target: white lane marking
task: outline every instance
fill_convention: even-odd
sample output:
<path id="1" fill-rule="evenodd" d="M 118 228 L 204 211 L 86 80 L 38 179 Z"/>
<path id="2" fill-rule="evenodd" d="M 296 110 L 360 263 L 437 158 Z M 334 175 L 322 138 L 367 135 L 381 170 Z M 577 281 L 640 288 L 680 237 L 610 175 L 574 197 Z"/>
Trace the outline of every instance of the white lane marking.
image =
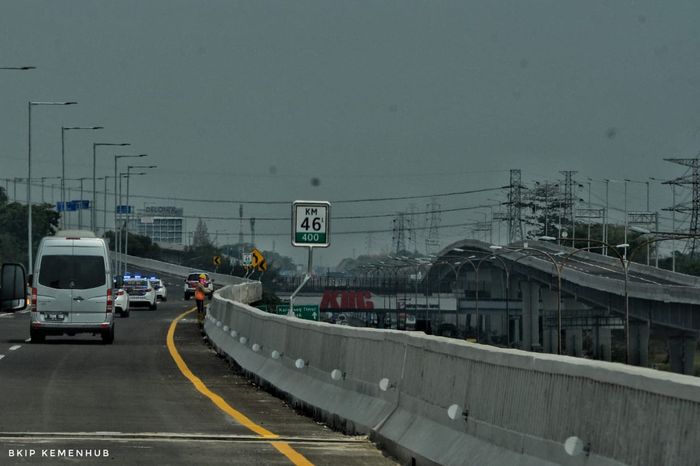
<path id="1" fill-rule="evenodd" d="M 14 345 L 8 349 L 11 351 L 14 351 L 22 347 L 20 346 L 22 345 Z"/>
<path id="2" fill-rule="evenodd" d="M 579 258 L 567 259 L 572 262 L 577 262 L 585 266 L 601 269 L 606 271 L 612 273 L 614 277 L 600 277 L 616 280 L 624 281 L 624 272 L 621 268 L 617 270 L 609 268 L 600 264 L 586 262 Z M 641 281 L 656 285 L 661 285 L 661 283 L 656 282 L 645 277 L 628 272 L 628 276 L 630 279 L 635 278 Z M 533 258 L 542 261 L 551 265 L 553 263 L 546 258 L 532 255 Z M 594 275 L 591 270 L 583 268 L 580 271 L 589 275 Z M 567 267 L 571 268 L 567 263 L 563 267 L 564 271 Z M 619 278 L 614 276 L 615 274 L 620 274 Z"/>
<path id="3" fill-rule="evenodd" d="M 31 338 L 27 338 L 25 341 L 25 343 L 27 343 L 31 342 Z"/>
<path id="4" fill-rule="evenodd" d="M 0 360 L 4 358 L 6 356 L 1 354 L 0 355 Z"/>
<path id="5" fill-rule="evenodd" d="M 30 312 L 30 309 L 26 309 L 18 312 L 21 314 L 26 314 Z"/>
<path id="6" fill-rule="evenodd" d="M 0 318 L 10 318 L 14 315 L 11 313 L 0 313 Z"/>
<path id="7" fill-rule="evenodd" d="M 608 268 L 599 264 L 585 262 L 585 259 L 576 258 L 574 260 L 584 265 L 599 268 L 609 272 L 622 274 L 623 279 L 624 281 L 624 270 L 617 270 Z M 629 278 L 636 278 L 641 281 L 645 281 L 651 284 L 657 285 L 661 285 L 661 283 L 657 282 L 645 277 L 628 271 Z"/>

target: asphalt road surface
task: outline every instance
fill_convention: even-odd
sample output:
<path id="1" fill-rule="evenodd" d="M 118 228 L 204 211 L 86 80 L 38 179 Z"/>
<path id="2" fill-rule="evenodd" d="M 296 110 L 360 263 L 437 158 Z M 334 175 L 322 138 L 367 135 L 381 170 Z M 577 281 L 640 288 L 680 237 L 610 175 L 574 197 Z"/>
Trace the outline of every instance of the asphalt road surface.
<path id="1" fill-rule="evenodd" d="M 395 464 L 365 438 L 342 435 L 296 413 L 281 400 L 255 387 L 246 379 L 238 375 L 204 343 L 192 313 L 185 316 L 174 326 L 172 344 L 193 377 L 201 379 L 205 392 L 222 397 L 216 404 L 193 384 L 178 366 L 165 340 L 175 319 L 193 306 L 194 302 L 182 300 L 179 281 L 169 287 L 170 301 L 159 303 L 157 311 L 133 307 L 129 318 L 117 318 L 114 345 L 103 345 L 98 335 L 48 337 L 43 345 L 29 342 L 29 316 L 27 312 L 0 315 L 0 464 L 126 464 L 130 465 L 259 464 L 376 465 Z"/>

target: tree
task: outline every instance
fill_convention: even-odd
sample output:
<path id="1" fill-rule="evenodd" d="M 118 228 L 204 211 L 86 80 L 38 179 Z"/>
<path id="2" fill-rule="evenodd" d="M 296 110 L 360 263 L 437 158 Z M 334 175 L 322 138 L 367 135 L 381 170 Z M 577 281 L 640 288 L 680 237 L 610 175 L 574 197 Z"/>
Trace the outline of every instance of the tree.
<path id="1" fill-rule="evenodd" d="M 143 235 L 128 233 L 128 253 L 129 255 L 160 260 L 161 258 L 161 247 L 154 243 L 150 237 Z M 114 232 L 112 231 L 105 232 L 105 239 L 107 239 L 110 249 L 114 250 L 115 243 Z M 121 249 L 124 250 L 125 246 L 125 239 L 123 236 Z"/>
<path id="2" fill-rule="evenodd" d="M 192 246 L 193 248 L 197 248 L 209 246 L 212 246 L 208 233 L 207 227 L 205 222 L 200 218 L 198 221 L 196 228 L 193 235 Z"/>
<path id="3" fill-rule="evenodd" d="M 8 203 L 4 189 L 0 188 L 0 224 L 2 228 L 0 235 L 0 260 L 7 261 L 26 263 L 27 251 L 27 206 L 16 202 Z M 39 241 L 45 236 L 53 235 L 58 228 L 59 214 L 53 210 L 53 206 L 49 204 L 42 204 L 32 206 L 32 244 L 35 251 L 38 246 Z"/>
<path id="4" fill-rule="evenodd" d="M 534 187 L 529 190 L 528 198 L 525 205 L 530 209 L 530 213 L 525 216 L 525 221 L 529 226 L 527 236 L 531 239 L 543 236 L 557 237 L 559 228 L 561 227 L 560 223 L 566 223 L 567 219 L 561 219 L 563 203 L 562 195 L 558 184 L 548 183 L 536 183 Z"/>

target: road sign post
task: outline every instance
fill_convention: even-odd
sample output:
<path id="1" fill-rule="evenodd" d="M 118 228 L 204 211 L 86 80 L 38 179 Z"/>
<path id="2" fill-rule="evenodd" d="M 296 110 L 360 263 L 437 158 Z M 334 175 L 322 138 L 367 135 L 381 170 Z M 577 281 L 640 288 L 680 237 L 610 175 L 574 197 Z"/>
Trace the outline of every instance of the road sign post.
<path id="1" fill-rule="evenodd" d="M 296 247 L 308 247 L 308 256 L 307 271 L 301 283 L 292 294 L 290 297 L 288 316 L 294 316 L 294 298 L 311 277 L 312 267 L 313 247 L 328 247 L 330 244 L 330 210 L 331 204 L 326 201 L 293 201 L 292 206 L 292 245 Z"/>

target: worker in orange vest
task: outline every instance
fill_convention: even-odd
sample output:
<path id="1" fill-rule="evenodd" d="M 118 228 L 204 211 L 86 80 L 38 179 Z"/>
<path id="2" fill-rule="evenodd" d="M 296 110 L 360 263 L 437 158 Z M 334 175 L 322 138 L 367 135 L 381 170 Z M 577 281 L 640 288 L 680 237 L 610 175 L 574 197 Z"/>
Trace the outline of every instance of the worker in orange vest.
<path id="1" fill-rule="evenodd" d="M 196 285 L 194 295 L 196 303 L 197 311 L 197 319 L 199 327 L 203 328 L 204 321 L 205 315 L 204 306 L 204 302 L 206 295 L 212 292 L 207 288 L 206 275 L 204 274 L 199 274 L 199 279 Z"/>

